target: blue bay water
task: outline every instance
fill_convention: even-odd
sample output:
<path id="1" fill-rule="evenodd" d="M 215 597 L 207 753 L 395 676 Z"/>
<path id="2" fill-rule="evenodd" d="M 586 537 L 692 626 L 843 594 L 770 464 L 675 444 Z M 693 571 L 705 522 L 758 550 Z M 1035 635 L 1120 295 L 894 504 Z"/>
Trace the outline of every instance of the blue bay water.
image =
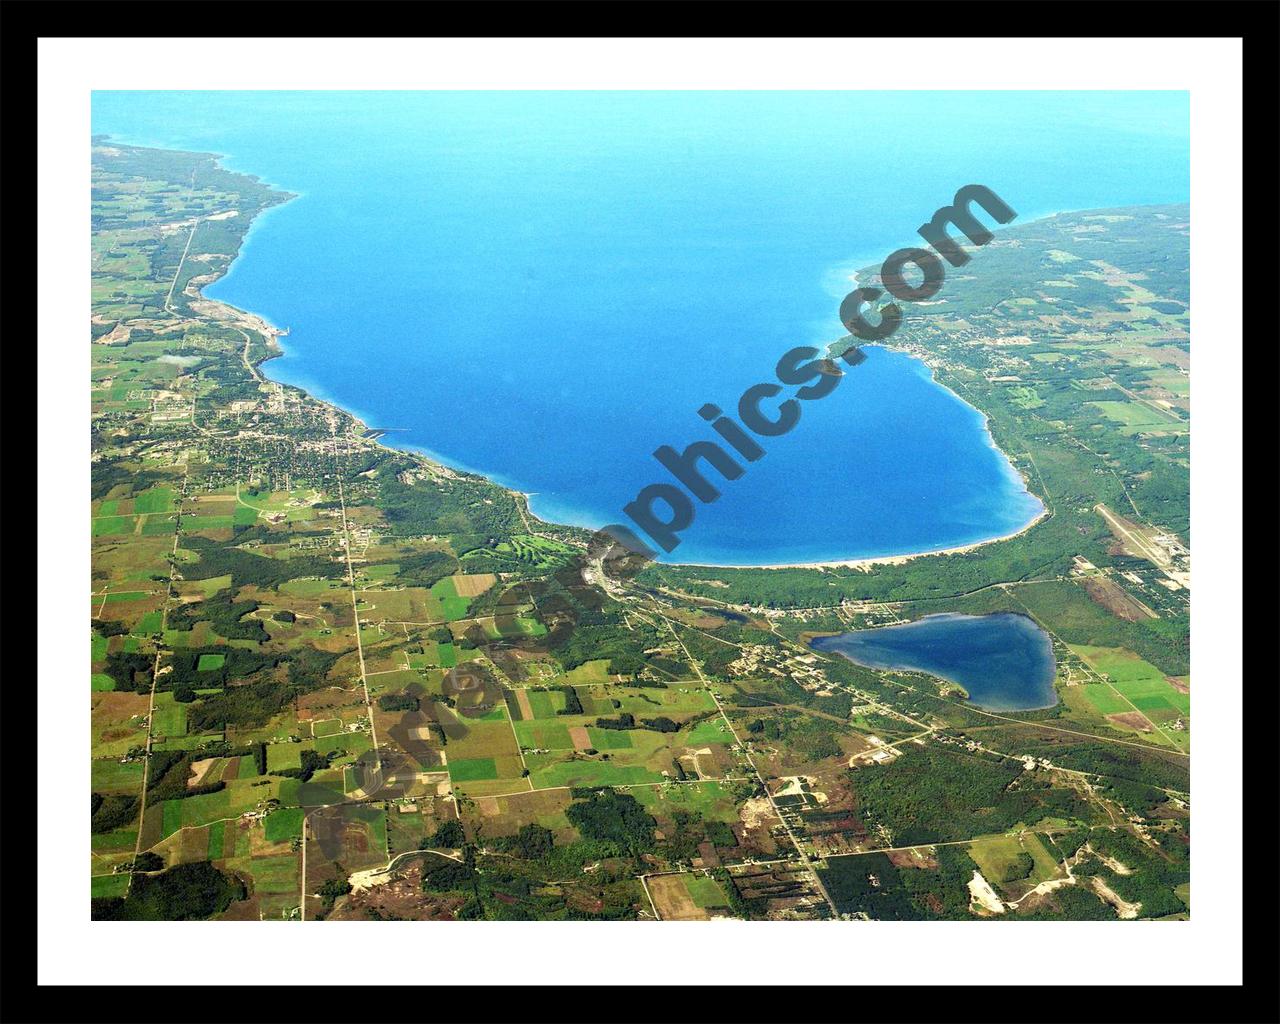
<path id="1" fill-rule="evenodd" d="M 732 411 L 746 386 L 771 379 L 777 358 L 795 345 L 821 345 L 844 334 L 835 315 L 851 269 L 882 261 L 963 184 L 981 182 L 996 190 L 1025 220 L 1061 210 L 1188 199 L 1188 106 L 1184 93 L 173 93 L 95 93 L 92 127 L 126 142 L 219 152 L 229 168 L 256 175 L 300 197 L 262 216 L 229 274 L 207 292 L 290 329 L 283 357 L 266 363 L 264 372 L 349 408 L 372 427 L 393 429 L 386 439 L 533 494 L 532 508 L 547 519 L 592 526 L 626 520 L 620 510 L 646 483 L 670 480 L 651 452 L 716 436 L 696 413 L 708 401 Z M 925 551 L 1001 536 L 1023 527 L 1041 508 L 987 437 L 982 416 L 932 380 L 923 364 L 900 353 L 871 348 L 831 396 L 804 405 L 801 422 L 787 436 L 762 442 L 769 453 L 698 513 L 670 560 L 739 565 L 832 560 Z"/>
<path id="2" fill-rule="evenodd" d="M 834 652 L 867 667 L 925 672 L 962 685 L 973 703 L 991 711 L 1015 711 L 1051 707 L 1058 702 L 1054 687 L 1056 664 L 1049 636 L 1028 616 L 1009 613 L 974 616 L 947 613 L 928 616 L 909 623 L 813 639 L 811 646 L 820 651 Z"/>

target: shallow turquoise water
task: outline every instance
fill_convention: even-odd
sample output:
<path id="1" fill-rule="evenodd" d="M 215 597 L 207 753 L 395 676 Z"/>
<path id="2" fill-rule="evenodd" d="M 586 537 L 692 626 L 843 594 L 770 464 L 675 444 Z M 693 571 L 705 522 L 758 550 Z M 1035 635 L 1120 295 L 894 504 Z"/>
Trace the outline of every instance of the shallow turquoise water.
<path id="1" fill-rule="evenodd" d="M 545 518 L 591 526 L 627 521 L 620 510 L 645 484 L 671 480 L 652 452 L 717 437 L 696 413 L 705 402 L 731 411 L 745 387 L 772 379 L 778 357 L 795 345 L 820 345 L 843 334 L 835 315 L 851 269 L 883 260 L 964 183 L 988 184 L 1027 219 L 1057 210 L 1183 200 L 1188 196 L 1186 94 L 654 93 L 97 93 L 93 127 L 128 142 L 220 151 L 228 164 L 301 195 L 260 219 L 230 274 L 207 291 L 290 329 L 284 357 L 265 364 L 266 373 L 342 404 L 401 444 L 533 494 L 532 507 Z M 922 364 L 902 354 L 872 349 L 830 397 L 804 404 L 801 422 L 787 436 L 762 442 L 768 453 L 697 513 L 670 560 L 738 564 L 817 561 L 932 550 L 1008 534 L 1041 511 L 986 434 L 981 415 L 932 381 Z"/>

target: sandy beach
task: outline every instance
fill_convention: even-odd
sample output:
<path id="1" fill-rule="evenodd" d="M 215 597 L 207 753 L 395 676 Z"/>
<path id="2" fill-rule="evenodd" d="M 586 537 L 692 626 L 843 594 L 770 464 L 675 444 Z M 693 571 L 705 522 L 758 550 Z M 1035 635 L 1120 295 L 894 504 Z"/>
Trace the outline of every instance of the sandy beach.
<path id="1" fill-rule="evenodd" d="M 705 563 L 672 563 L 680 566 L 713 569 L 784 569 L 807 568 L 851 568 L 865 571 L 876 565 L 901 565 L 916 559 L 933 556 L 966 553 L 988 545 L 1011 539 L 1025 533 L 1048 516 L 1049 512 L 1045 509 L 1022 528 L 1004 535 L 964 545 L 914 553 L 843 560 L 751 565 L 717 565 Z"/>

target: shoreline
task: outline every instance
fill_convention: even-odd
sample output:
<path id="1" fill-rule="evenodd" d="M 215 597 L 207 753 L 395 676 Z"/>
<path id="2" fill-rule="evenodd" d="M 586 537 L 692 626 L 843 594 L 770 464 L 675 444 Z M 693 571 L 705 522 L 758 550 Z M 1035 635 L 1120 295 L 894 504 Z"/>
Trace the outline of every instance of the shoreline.
<path id="1" fill-rule="evenodd" d="M 950 394 L 955 400 L 981 416 L 988 446 L 1003 458 L 1011 473 L 1017 476 L 1025 492 L 1035 497 L 1041 506 L 1040 511 L 1022 527 L 1000 535 L 958 545 L 895 554 L 796 562 L 745 564 L 694 562 L 654 562 L 659 566 L 718 570 L 853 569 L 866 572 L 875 566 L 899 566 L 923 558 L 968 553 L 983 547 L 1017 538 L 1051 516 L 1051 511 L 1031 488 L 1027 476 L 1014 465 L 1008 455 L 996 442 L 990 428 L 990 417 L 937 378 L 936 367 L 910 350 L 887 345 L 878 345 L 886 350 L 902 352 L 917 359 L 929 369 L 931 380 Z M 495 479 L 493 475 L 460 464 L 454 465 L 437 457 L 419 445 L 411 444 L 401 447 L 391 443 L 386 434 L 381 434 L 368 442 L 418 459 L 437 470 L 479 478 L 523 499 L 525 514 L 535 522 L 554 528 L 592 532 L 598 528 L 573 522 L 561 522 L 543 518 L 534 511 L 532 500 L 538 492 L 526 492 Z M 202 286 L 197 287 L 203 301 L 214 303 L 266 326 L 264 334 L 273 353 L 254 365 L 260 366 L 284 351 L 277 339 L 287 334 L 260 315 L 203 295 Z M 294 388 L 312 400 L 327 406 L 348 417 L 367 433 L 385 428 L 370 427 L 361 416 L 331 400 L 317 396 L 301 386 L 272 379 L 277 386 Z"/>
<path id="2" fill-rule="evenodd" d="M 933 612 L 905 621 L 885 625 L 846 629 L 836 633 L 827 632 L 811 635 L 802 643 L 809 649 L 828 656 L 838 656 L 860 667 L 881 671 L 891 671 L 922 675 L 941 684 L 939 696 L 946 697 L 954 696 L 947 689 L 958 690 L 961 700 L 981 710 L 1001 714 L 1016 714 L 1046 711 L 1061 705 L 1063 700 L 1057 678 L 1058 660 L 1050 638 L 1034 617 L 1025 612 L 1006 612 L 977 613 L 955 612 Z M 1029 707 L 1007 707 L 993 706 L 976 701 L 967 687 L 960 681 L 938 671 L 896 663 L 876 663 L 869 659 L 861 660 L 837 645 L 827 648 L 819 645 L 822 640 L 850 637 L 860 633 L 878 633 L 907 629 L 931 619 L 945 618 L 974 620 L 995 616 L 1011 616 L 1029 621 L 1042 635 L 1048 650 L 1048 659 L 1053 667 L 1052 678 L 1047 681 L 1054 700 L 1050 703 Z"/>
<path id="3" fill-rule="evenodd" d="M 876 565 L 902 565 L 919 558 L 967 553 L 985 546 L 1012 539 L 1025 533 L 1051 515 L 1048 509 L 1043 509 L 1036 517 L 1019 529 L 1000 536 L 955 546 L 910 553 L 821 561 L 761 564 L 757 565 L 727 565 L 708 563 L 655 563 L 675 567 L 743 570 L 756 569 L 764 570 L 850 568 L 865 571 Z"/>
<path id="4" fill-rule="evenodd" d="M 798 562 L 735 564 L 688 562 L 653 562 L 657 566 L 737 571 L 760 570 L 848 568 L 866 572 L 877 565 L 898 566 L 920 558 L 966 553 L 1022 535 L 1051 515 L 1042 498 L 1033 491 L 1026 476 L 996 442 L 990 428 L 990 418 L 984 411 L 972 405 L 937 378 L 937 369 L 933 364 L 904 347 L 880 344 L 886 350 L 902 352 L 918 360 L 928 368 L 931 380 L 964 406 L 973 410 L 981 417 L 988 445 L 1002 457 L 1009 469 L 1021 482 L 1024 490 L 1041 504 L 1040 512 L 1019 529 L 1002 535 L 954 546 L 896 554 Z M 284 355 L 284 350 L 278 339 L 289 334 L 288 328 L 282 330 L 262 315 L 206 295 L 203 289 L 229 276 L 231 268 L 244 252 L 249 235 L 258 225 L 263 214 L 285 206 L 300 195 L 271 185 L 285 196 L 282 200 L 258 212 L 250 222 L 239 250 L 221 275 L 205 282 L 189 282 L 188 288 L 194 287 L 194 299 L 230 311 L 230 320 L 239 320 L 262 336 L 269 354 L 252 364 L 255 370 L 277 357 Z M 522 499 L 525 515 L 534 522 L 555 529 L 593 531 L 592 527 L 543 519 L 532 509 L 532 499 L 538 492 L 525 492 L 496 480 L 492 475 L 462 466 L 453 466 L 424 452 L 421 447 L 400 447 L 388 442 L 388 436 L 384 433 L 365 441 L 419 460 L 436 471 L 477 477 Z M 325 406 L 350 419 L 365 434 L 385 428 L 372 427 L 359 415 L 331 400 L 320 397 L 303 387 L 267 377 L 263 377 L 279 387 L 293 388 L 310 400 Z M 221 165 L 222 156 L 211 153 Z M 856 282 L 856 272 L 849 276 Z"/>

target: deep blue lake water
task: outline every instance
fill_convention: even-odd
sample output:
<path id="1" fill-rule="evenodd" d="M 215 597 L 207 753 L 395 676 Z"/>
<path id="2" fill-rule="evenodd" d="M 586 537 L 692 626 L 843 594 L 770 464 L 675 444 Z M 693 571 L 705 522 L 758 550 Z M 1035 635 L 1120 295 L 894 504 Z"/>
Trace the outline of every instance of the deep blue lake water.
<path id="1" fill-rule="evenodd" d="M 922 671 L 957 683 L 967 689 L 971 702 L 991 711 L 1016 711 L 1050 707 L 1058 703 L 1053 683 L 1057 669 L 1049 636 L 1028 616 L 1008 613 L 976 616 L 945 614 L 927 616 L 914 622 L 813 639 L 811 646 L 818 650 L 838 653 L 857 663 L 871 668 Z"/>
<path id="2" fill-rule="evenodd" d="M 843 334 L 836 315 L 851 269 L 880 262 L 968 182 L 986 183 L 1018 210 L 1018 223 L 1059 210 L 1188 199 L 1188 107 L 1185 93 L 115 93 L 95 93 L 92 128 L 127 142 L 222 152 L 226 164 L 300 195 L 259 219 L 231 272 L 207 292 L 290 329 L 284 356 L 266 364 L 265 373 L 343 405 L 373 427 L 394 429 L 387 439 L 533 494 L 532 508 L 544 518 L 590 526 L 625 520 L 620 510 L 647 483 L 670 480 L 651 452 L 716 437 L 696 412 L 706 402 L 731 411 L 747 385 L 772 379 L 777 358 L 795 345 L 821 345 Z M 740 565 L 815 561 L 918 552 L 1006 535 L 1029 523 L 1041 508 L 988 438 L 981 415 L 932 381 L 921 363 L 902 354 L 873 349 L 830 397 L 804 405 L 802 421 L 698 513 L 670 560 Z"/>

